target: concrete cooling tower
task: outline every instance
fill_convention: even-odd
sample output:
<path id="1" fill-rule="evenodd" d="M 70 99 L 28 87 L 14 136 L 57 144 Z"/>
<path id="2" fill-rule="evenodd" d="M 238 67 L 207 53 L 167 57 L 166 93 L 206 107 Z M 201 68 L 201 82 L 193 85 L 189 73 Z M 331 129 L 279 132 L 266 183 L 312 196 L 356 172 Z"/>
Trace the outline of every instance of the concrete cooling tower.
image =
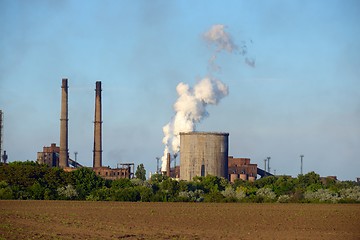
<path id="1" fill-rule="evenodd" d="M 196 176 L 205 176 L 209 174 L 221 177 L 227 178 L 228 172 L 228 133 L 193 132 L 187 133 L 180 133 L 180 167 L 181 171 L 180 175 L 180 179 L 190 181 Z"/>

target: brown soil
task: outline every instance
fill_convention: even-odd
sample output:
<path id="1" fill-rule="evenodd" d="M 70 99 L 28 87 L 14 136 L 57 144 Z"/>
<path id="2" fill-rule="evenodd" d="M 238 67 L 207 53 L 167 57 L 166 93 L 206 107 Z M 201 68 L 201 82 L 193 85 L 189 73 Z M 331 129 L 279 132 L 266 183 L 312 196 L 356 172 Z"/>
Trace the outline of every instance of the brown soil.
<path id="1" fill-rule="evenodd" d="M 231 203 L 226 204 L 212 203 L 145 203 L 58 201 L 0 201 L 0 239 L 360 239 L 360 204 L 259 204 L 251 204 Z"/>

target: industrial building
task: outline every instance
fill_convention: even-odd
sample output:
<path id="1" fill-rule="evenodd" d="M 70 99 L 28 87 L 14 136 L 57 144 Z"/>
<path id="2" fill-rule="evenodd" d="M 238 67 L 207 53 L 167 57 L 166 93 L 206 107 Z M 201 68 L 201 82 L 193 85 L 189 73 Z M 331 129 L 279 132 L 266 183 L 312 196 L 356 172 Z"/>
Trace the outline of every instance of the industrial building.
<path id="1" fill-rule="evenodd" d="M 37 162 L 41 164 L 45 164 L 51 167 L 58 167 L 62 168 L 66 171 L 71 171 L 83 166 L 79 163 L 69 158 L 68 137 L 68 125 L 69 121 L 68 116 L 68 79 L 64 78 L 62 80 L 60 124 L 60 147 L 53 143 L 48 147 L 43 146 L 43 151 L 37 153 Z M 106 167 L 102 166 L 102 122 L 101 99 L 101 81 L 96 81 L 95 98 L 94 136 L 93 157 L 93 170 L 97 175 L 106 179 L 110 179 L 112 180 L 122 178 L 129 178 L 133 177 L 134 165 L 133 163 L 128 163 L 120 164 L 120 167 L 114 168 Z"/>
<path id="2" fill-rule="evenodd" d="M 191 181 L 196 176 L 201 176 L 212 175 L 225 178 L 232 182 L 238 179 L 254 182 L 259 174 L 261 177 L 273 175 L 268 172 L 261 169 L 255 164 L 250 163 L 250 158 L 235 158 L 232 156 L 228 156 L 228 141 L 229 133 L 199 132 L 189 132 L 187 133 L 180 133 L 180 166 L 176 166 L 176 163 L 173 168 L 170 167 L 171 159 L 170 153 L 167 154 L 166 170 L 163 174 L 176 179 Z"/>
<path id="3" fill-rule="evenodd" d="M 228 159 L 228 178 L 232 183 L 237 179 L 248 180 L 252 182 L 256 180 L 257 176 L 257 164 L 251 164 L 249 158 L 234 158 L 233 156 L 229 156 Z"/>
<path id="4" fill-rule="evenodd" d="M 180 133 L 180 155 L 181 159 L 180 164 L 180 179 L 190 181 L 196 176 L 200 176 L 213 175 L 221 177 L 228 178 L 228 133 L 197 132 L 190 132 L 186 133 Z"/>
<path id="5" fill-rule="evenodd" d="M 180 134 L 180 166 L 176 166 L 176 161 L 171 169 L 171 157 L 170 152 L 167 156 L 166 170 L 163 174 L 176 179 L 191 181 L 196 176 L 201 176 L 212 175 L 228 179 L 232 182 L 238 179 L 253 181 L 257 178 L 257 175 L 265 176 L 270 174 L 263 170 L 257 168 L 257 164 L 251 164 L 249 158 L 235 158 L 228 155 L 228 151 L 229 133 L 205 132 L 184 132 Z M 68 79 L 62 79 L 61 94 L 60 135 L 60 147 L 53 143 L 49 146 L 44 146 L 43 151 L 37 153 L 37 160 L 39 163 L 46 164 L 51 167 L 58 167 L 62 168 L 66 171 L 70 171 L 83 166 L 78 162 L 69 158 L 68 133 L 68 126 L 69 122 L 68 115 Z M 92 169 L 97 175 L 107 179 L 132 178 L 134 174 L 134 163 L 121 164 L 114 168 L 107 167 L 103 166 L 102 155 L 102 95 L 101 82 L 97 80 L 95 91 L 94 139 L 93 152 L 93 164 Z M 175 154 L 174 159 L 177 159 Z"/>
<path id="6" fill-rule="evenodd" d="M 55 144 L 57 143 L 52 143 L 51 145 L 46 147 L 46 146 L 43 147 L 43 151 L 37 153 L 37 162 L 40 164 L 45 164 L 51 167 L 60 167 L 60 147 Z M 69 158 L 67 160 L 68 164 L 72 167 L 68 168 L 70 167 L 64 168 L 68 170 L 69 171 L 74 169 L 71 168 L 75 168 L 84 167 L 79 163 Z"/>

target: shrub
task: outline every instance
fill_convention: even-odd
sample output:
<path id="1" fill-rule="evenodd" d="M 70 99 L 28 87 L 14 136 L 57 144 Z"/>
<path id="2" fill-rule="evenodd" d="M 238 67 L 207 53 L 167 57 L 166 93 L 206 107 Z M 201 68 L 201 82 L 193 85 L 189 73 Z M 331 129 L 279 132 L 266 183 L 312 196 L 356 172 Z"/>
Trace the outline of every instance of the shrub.
<path id="1" fill-rule="evenodd" d="M 0 199 L 12 199 L 13 197 L 13 192 L 12 190 L 8 185 L 6 181 L 0 181 Z"/>
<path id="2" fill-rule="evenodd" d="M 307 200 L 311 202 L 319 202 L 334 203 L 339 202 L 337 201 L 341 199 L 340 198 L 337 193 L 332 191 L 328 189 L 320 189 L 315 192 L 309 191 L 305 192 L 304 197 Z"/>
<path id="3" fill-rule="evenodd" d="M 291 199 L 289 195 L 283 195 L 279 196 L 279 197 L 277 201 L 279 203 L 289 203 Z"/>
<path id="4" fill-rule="evenodd" d="M 86 200 L 95 201 L 109 201 L 111 196 L 111 189 L 108 188 L 104 186 L 102 188 L 96 189 L 89 194 L 86 198 Z"/>
<path id="5" fill-rule="evenodd" d="M 269 188 L 261 188 L 257 190 L 256 195 L 257 196 L 263 199 L 265 203 L 266 202 L 271 202 L 275 200 L 276 196 L 276 194 Z"/>
<path id="6" fill-rule="evenodd" d="M 179 192 L 178 199 L 178 201 L 189 202 L 202 202 L 204 200 L 203 195 L 204 194 L 203 190 L 197 189 L 199 190 L 191 191 L 183 191 Z"/>
<path id="7" fill-rule="evenodd" d="M 236 194 L 235 190 L 230 186 L 229 186 L 224 189 L 226 190 L 221 191 L 221 194 L 226 198 L 235 198 Z"/>
<path id="8" fill-rule="evenodd" d="M 59 187 L 57 190 L 59 196 L 63 199 L 69 200 L 71 199 L 75 199 L 78 195 L 78 194 L 75 188 L 70 184 L 66 185 L 68 186 L 63 187 Z"/>
<path id="9" fill-rule="evenodd" d="M 152 188 L 150 187 L 151 188 L 144 186 L 140 186 L 136 187 L 136 188 L 139 193 L 140 197 L 140 201 L 145 202 L 150 202 L 152 198 L 153 194 Z"/>
<path id="10" fill-rule="evenodd" d="M 237 198 L 235 199 L 242 200 L 246 197 L 246 193 L 244 189 L 242 188 L 244 187 L 240 187 L 236 188 L 235 196 Z"/>
<path id="11" fill-rule="evenodd" d="M 354 187 L 340 190 L 340 195 L 341 199 L 345 202 L 360 202 L 360 186 L 356 186 Z"/>

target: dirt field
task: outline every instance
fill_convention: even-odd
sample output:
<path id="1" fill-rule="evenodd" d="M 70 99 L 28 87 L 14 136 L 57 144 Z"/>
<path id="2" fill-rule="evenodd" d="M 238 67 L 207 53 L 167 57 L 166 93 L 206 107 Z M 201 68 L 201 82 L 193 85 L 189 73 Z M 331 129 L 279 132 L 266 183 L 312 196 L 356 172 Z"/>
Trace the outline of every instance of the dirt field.
<path id="1" fill-rule="evenodd" d="M 51 201 L 0 201 L 0 239 L 348 239 L 360 239 L 360 205 L 320 204 L 259 204 L 177 203 L 140 203 L 104 202 Z"/>

